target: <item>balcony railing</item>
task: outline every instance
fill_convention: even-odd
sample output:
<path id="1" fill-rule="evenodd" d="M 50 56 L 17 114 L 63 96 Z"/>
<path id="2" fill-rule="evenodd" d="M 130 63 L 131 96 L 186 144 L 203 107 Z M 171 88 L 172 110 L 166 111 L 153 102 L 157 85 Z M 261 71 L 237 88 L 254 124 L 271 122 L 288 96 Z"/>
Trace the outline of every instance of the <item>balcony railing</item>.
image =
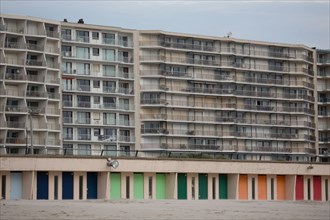
<path id="1" fill-rule="evenodd" d="M 116 87 L 111 87 L 103 86 L 103 92 L 106 93 L 116 93 Z"/>
<path id="2" fill-rule="evenodd" d="M 69 123 L 69 124 L 73 123 L 73 118 L 71 117 L 63 117 L 63 123 Z"/>
<path id="3" fill-rule="evenodd" d="M 41 75 L 34 75 L 28 74 L 27 77 L 28 80 L 31 81 L 40 82 L 44 82 L 45 77 Z"/>
<path id="4" fill-rule="evenodd" d="M 46 92 L 32 91 L 27 91 L 26 94 L 26 96 L 31 97 L 40 97 L 42 98 L 47 97 L 47 93 Z"/>
<path id="5" fill-rule="evenodd" d="M 6 111 L 11 112 L 27 112 L 27 107 L 18 106 L 14 105 L 7 105 L 5 109 Z"/>
<path id="6" fill-rule="evenodd" d="M 44 49 L 44 47 L 42 45 L 34 44 L 27 43 L 26 46 L 26 47 L 28 50 L 43 51 Z"/>
<path id="7" fill-rule="evenodd" d="M 5 79 L 8 80 L 26 80 L 26 75 L 20 74 L 6 73 L 5 75 Z"/>
<path id="8" fill-rule="evenodd" d="M 6 47 L 4 48 L 17 49 L 25 49 L 25 45 L 23 43 L 15 42 L 10 42 L 6 41 L 4 46 Z M 2 45 L 2 42 L 1 43 Z"/>
<path id="9" fill-rule="evenodd" d="M 33 66 L 46 66 L 44 61 L 36 60 L 26 60 L 26 65 Z"/>
<path id="10" fill-rule="evenodd" d="M 76 123 L 81 124 L 91 124 L 91 122 L 90 118 L 78 118 L 77 120 L 76 118 Z"/>
<path id="11" fill-rule="evenodd" d="M 12 121 L 7 121 L 7 127 L 10 128 L 15 128 L 20 129 L 25 128 L 25 124 L 24 122 Z"/>

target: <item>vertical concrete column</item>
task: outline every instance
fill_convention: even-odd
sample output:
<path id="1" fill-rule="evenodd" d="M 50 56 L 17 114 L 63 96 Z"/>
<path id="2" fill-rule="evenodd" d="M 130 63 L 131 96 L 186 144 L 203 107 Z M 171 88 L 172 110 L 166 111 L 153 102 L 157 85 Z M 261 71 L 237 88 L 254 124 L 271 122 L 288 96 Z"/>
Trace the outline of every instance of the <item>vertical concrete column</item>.
<path id="1" fill-rule="evenodd" d="M 177 173 L 169 173 L 167 174 L 166 175 L 166 195 L 167 193 L 166 198 L 169 199 L 177 199 L 177 192 L 178 188 L 177 183 Z"/>
<path id="2" fill-rule="evenodd" d="M 144 199 L 156 199 L 156 174 L 154 173 L 144 173 Z M 149 178 L 152 178 L 152 189 L 151 196 L 150 198 L 149 191 Z"/>
<path id="3" fill-rule="evenodd" d="M 54 200 L 55 190 L 55 184 L 54 182 L 55 176 L 58 176 L 58 186 L 57 190 L 58 196 L 57 194 L 58 198 L 56 199 L 61 200 L 62 198 L 62 181 L 61 176 L 62 178 L 62 173 L 57 171 L 53 172 L 49 172 L 48 174 L 49 182 L 49 193 L 48 191 L 49 200 Z"/>
<path id="4" fill-rule="evenodd" d="M 215 197 L 214 199 L 217 200 L 219 199 L 219 174 L 208 174 L 208 198 L 209 200 L 213 200 L 213 193 L 214 195 L 215 193 Z M 213 189 L 213 186 L 213 178 L 215 178 L 215 185 Z M 213 191 L 214 189 L 214 193 Z"/>
<path id="5" fill-rule="evenodd" d="M 187 173 L 187 200 L 198 200 L 199 198 L 199 192 L 198 188 L 199 188 L 198 178 L 198 174 L 194 173 Z M 192 182 L 193 178 L 195 179 L 194 182 L 194 187 L 193 189 Z"/>
<path id="6" fill-rule="evenodd" d="M 330 176 L 322 176 L 321 179 L 321 187 L 322 201 L 330 201 Z"/>
<path id="7" fill-rule="evenodd" d="M 314 195 L 313 182 L 313 176 L 307 175 L 309 176 L 305 175 L 307 176 L 304 176 L 304 200 L 313 200 Z M 308 183 L 309 181 L 309 185 Z"/>
<path id="8" fill-rule="evenodd" d="M 296 175 L 289 175 L 285 176 L 285 194 L 286 200 L 295 200 L 295 193 L 296 189 L 295 191 L 296 183 Z"/>
<path id="9" fill-rule="evenodd" d="M 74 172 L 74 197 L 73 195 L 74 200 L 80 200 L 79 196 L 80 192 L 80 183 L 79 185 L 80 180 L 80 176 L 82 176 L 83 180 L 82 185 L 82 200 L 86 200 L 87 198 L 87 173 L 85 172 Z"/>
<path id="10" fill-rule="evenodd" d="M 277 176 L 275 175 L 267 175 L 267 200 L 272 200 L 272 196 L 271 193 L 272 195 L 271 182 L 273 178 L 273 200 L 277 200 Z"/>
<path id="11" fill-rule="evenodd" d="M 9 200 L 10 198 L 10 172 L 6 171 L 1 171 L 0 174 L 0 200 L 3 199 Z M 3 182 L 3 177 L 2 179 L 3 175 L 5 178 L 5 182 Z M 4 192 L 2 191 L 3 189 L 4 187 Z M 5 196 L 2 196 L 3 195 Z"/>
<path id="12" fill-rule="evenodd" d="M 248 176 L 248 200 L 258 200 L 258 175 L 254 175 L 250 174 Z M 253 186 L 254 188 L 254 199 L 252 193 L 253 189 Z M 253 184 L 252 183 L 253 179 L 254 178 L 254 187 Z"/>
<path id="13" fill-rule="evenodd" d="M 133 173 L 130 173 L 124 172 L 122 173 L 121 174 L 121 197 L 122 199 L 126 199 L 127 197 L 127 195 L 129 200 L 130 199 L 134 198 L 134 193 L 133 189 L 134 179 Z M 128 176 L 129 178 L 129 196 L 126 192 L 127 188 L 126 181 Z"/>
<path id="14" fill-rule="evenodd" d="M 237 200 L 238 198 L 238 194 L 239 178 L 239 174 L 228 174 L 228 199 L 232 199 Z"/>
<path id="15" fill-rule="evenodd" d="M 37 180 L 37 175 L 36 171 L 25 171 L 23 172 L 22 173 L 22 184 L 23 182 L 22 191 L 22 199 L 36 200 Z"/>
<path id="16" fill-rule="evenodd" d="M 98 194 L 97 197 L 98 199 L 102 199 L 109 200 L 110 198 L 110 183 L 109 172 L 99 172 L 98 175 L 98 180 L 97 178 L 98 183 L 97 188 L 98 189 L 97 194 Z"/>

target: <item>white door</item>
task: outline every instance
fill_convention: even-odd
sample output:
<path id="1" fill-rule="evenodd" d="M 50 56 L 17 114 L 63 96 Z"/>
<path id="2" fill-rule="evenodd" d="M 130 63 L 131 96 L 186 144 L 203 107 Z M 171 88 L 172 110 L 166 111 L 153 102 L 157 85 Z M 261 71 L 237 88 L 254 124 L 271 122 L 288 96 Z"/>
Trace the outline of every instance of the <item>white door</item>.
<path id="1" fill-rule="evenodd" d="M 14 172 L 12 174 L 11 172 L 10 191 L 10 197 L 12 200 L 15 199 L 22 199 L 22 173 L 18 173 Z"/>

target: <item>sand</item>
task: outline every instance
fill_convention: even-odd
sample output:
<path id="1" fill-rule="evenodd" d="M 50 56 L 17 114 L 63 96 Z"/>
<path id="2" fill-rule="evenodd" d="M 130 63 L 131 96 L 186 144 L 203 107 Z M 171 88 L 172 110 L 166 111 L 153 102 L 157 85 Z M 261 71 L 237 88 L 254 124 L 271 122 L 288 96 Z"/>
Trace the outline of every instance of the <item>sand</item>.
<path id="1" fill-rule="evenodd" d="M 154 219 L 158 220 L 167 219 L 208 219 L 206 220 L 215 219 L 274 219 L 311 220 L 330 220 L 330 202 L 309 202 L 303 201 L 299 202 L 287 201 L 255 201 L 213 200 L 195 201 L 169 200 L 123 200 L 105 201 L 101 200 L 85 201 L 46 201 L 16 200 L 8 201 L 2 200 L 0 203 L 0 220 L 11 219 L 15 220 L 32 219 L 41 219 L 45 220 L 62 219 Z"/>

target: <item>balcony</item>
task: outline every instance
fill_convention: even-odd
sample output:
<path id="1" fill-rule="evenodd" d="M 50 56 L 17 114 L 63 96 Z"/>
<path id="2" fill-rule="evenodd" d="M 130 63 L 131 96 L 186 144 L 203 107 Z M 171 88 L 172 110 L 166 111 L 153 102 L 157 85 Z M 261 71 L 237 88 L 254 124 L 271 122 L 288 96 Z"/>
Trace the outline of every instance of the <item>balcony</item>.
<path id="1" fill-rule="evenodd" d="M 119 136 L 119 140 L 117 141 L 122 142 L 135 142 L 135 138 L 132 136 Z"/>
<path id="2" fill-rule="evenodd" d="M 89 36 L 77 36 L 76 39 L 77 42 L 89 43 Z"/>
<path id="3" fill-rule="evenodd" d="M 6 47 L 4 48 L 13 49 L 25 49 L 25 47 L 23 43 L 14 42 L 6 41 L 4 46 Z"/>
<path id="4" fill-rule="evenodd" d="M 27 43 L 26 46 L 27 49 L 30 50 L 39 51 L 43 51 L 44 49 L 45 48 L 41 45 Z"/>
<path id="5" fill-rule="evenodd" d="M 78 83 L 77 88 L 77 90 L 80 91 L 90 91 L 90 86 L 88 85 L 79 85 Z"/>
<path id="6" fill-rule="evenodd" d="M 73 123 L 73 118 L 71 117 L 63 117 L 63 123 L 65 123 L 69 124 Z"/>
<path id="7" fill-rule="evenodd" d="M 106 93 L 116 93 L 116 87 L 113 87 L 103 86 L 103 92 Z"/>
<path id="8" fill-rule="evenodd" d="M 40 82 L 44 82 L 45 77 L 42 75 L 33 75 L 35 74 L 31 75 L 33 74 L 28 74 L 27 77 L 28 81 Z"/>
<path id="9" fill-rule="evenodd" d="M 318 63 L 325 64 L 330 64 L 330 58 L 319 58 L 317 61 Z"/>
<path id="10" fill-rule="evenodd" d="M 63 101 L 63 106 L 66 107 L 73 107 L 73 102 L 71 101 Z"/>
<path id="11" fill-rule="evenodd" d="M 133 63 L 133 58 L 131 57 L 127 57 L 119 56 L 117 60 L 117 61 L 125 63 Z"/>
<path id="12" fill-rule="evenodd" d="M 323 103 L 330 103 L 330 98 L 320 98 L 319 97 L 318 102 Z"/>
<path id="13" fill-rule="evenodd" d="M 75 122 L 78 124 L 91 124 L 91 122 L 90 118 L 77 118 Z"/>
<path id="14" fill-rule="evenodd" d="M 54 31 L 46 30 L 46 36 L 49 37 L 54 38 L 58 38 L 59 37 L 59 33 Z"/>
<path id="15" fill-rule="evenodd" d="M 25 107 L 14 105 L 7 105 L 5 109 L 7 113 L 8 112 L 27 112 L 27 107 Z"/>
<path id="16" fill-rule="evenodd" d="M 47 97 L 47 93 L 46 92 L 32 91 L 27 91 L 26 94 L 27 97 L 32 97 L 45 98 Z"/>
<path id="17" fill-rule="evenodd" d="M 10 128 L 21 129 L 25 129 L 25 124 L 24 122 L 14 121 L 7 121 L 7 127 Z"/>
<path id="18" fill-rule="evenodd" d="M 66 140 L 73 140 L 73 134 L 65 134 L 64 132 L 63 137 L 63 139 Z"/>
<path id="19" fill-rule="evenodd" d="M 89 134 L 78 134 L 78 140 L 91 140 L 91 135 Z"/>
<path id="20" fill-rule="evenodd" d="M 36 60 L 26 60 L 26 65 L 31 66 L 46 66 L 44 61 Z"/>
<path id="21" fill-rule="evenodd" d="M 72 37 L 70 37 L 72 36 L 67 34 L 63 34 L 61 35 L 62 39 L 62 40 L 67 41 L 73 41 Z"/>
<path id="22" fill-rule="evenodd" d="M 26 144 L 26 138 L 13 138 L 7 137 L 6 140 L 6 144 Z"/>
<path id="23" fill-rule="evenodd" d="M 60 99 L 60 95 L 57 93 L 48 92 L 47 95 L 48 93 L 48 98 L 51 99 Z"/>
<path id="24" fill-rule="evenodd" d="M 10 73 L 6 73 L 5 75 L 5 79 L 8 80 L 26 80 L 26 75 L 22 74 L 16 74 Z"/>
<path id="25" fill-rule="evenodd" d="M 80 102 L 77 102 L 77 107 L 86 108 L 91 108 L 91 102 L 82 101 L 78 101 Z"/>

